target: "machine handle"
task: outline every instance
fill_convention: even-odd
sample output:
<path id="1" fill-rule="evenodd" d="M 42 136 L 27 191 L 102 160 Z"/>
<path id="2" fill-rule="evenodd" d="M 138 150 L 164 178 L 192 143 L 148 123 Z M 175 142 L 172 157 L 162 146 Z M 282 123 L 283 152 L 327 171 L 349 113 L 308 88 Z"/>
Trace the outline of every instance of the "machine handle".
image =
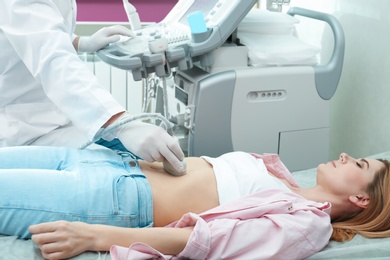
<path id="1" fill-rule="evenodd" d="M 138 69 L 142 67 L 142 61 L 140 57 L 129 55 L 125 55 L 121 52 L 113 50 L 107 49 L 100 49 L 96 54 L 100 59 L 109 64 L 120 69 L 127 70 L 133 70 Z"/>
<path id="2" fill-rule="evenodd" d="M 314 66 L 315 73 L 315 77 L 317 92 L 323 99 L 328 100 L 333 96 L 337 88 L 341 75 L 343 64 L 344 58 L 345 42 L 344 33 L 341 25 L 337 19 L 333 16 L 329 14 L 320 12 L 297 7 L 291 7 L 287 13 L 292 16 L 299 15 L 310 18 L 323 21 L 328 23 L 332 30 L 334 38 L 334 48 L 332 56 L 328 63 L 324 65 Z"/>

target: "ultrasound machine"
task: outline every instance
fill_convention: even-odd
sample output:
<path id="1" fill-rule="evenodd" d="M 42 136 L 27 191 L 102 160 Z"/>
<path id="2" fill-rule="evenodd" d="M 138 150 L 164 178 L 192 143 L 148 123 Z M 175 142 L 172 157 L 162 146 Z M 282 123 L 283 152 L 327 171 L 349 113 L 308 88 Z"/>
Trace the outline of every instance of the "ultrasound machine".
<path id="1" fill-rule="evenodd" d="M 174 133 L 179 139 L 183 150 L 187 156 L 216 156 L 233 151 L 241 151 L 257 153 L 277 153 L 289 169 L 293 171 L 310 168 L 328 160 L 329 146 L 329 126 L 330 100 L 336 91 L 342 69 L 344 53 L 344 34 L 338 21 L 331 15 L 300 8 L 292 7 L 288 12 L 289 17 L 302 16 L 325 22 L 331 28 L 334 39 L 334 50 L 329 62 L 325 64 L 304 64 L 261 66 L 251 66 L 249 56 L 251 49 L 240 41 L 238 28 L 248 13 L 252 12 L 257 0 L 180 0 L 161 22 L 133 30 L 137 37 L 126 39 L 108 46 L 97 53 L 100 59 L 115 67 L 129 71 L 135 81 L 143 80 L 149 83 L 151 78 L 159 83 L 156 90 L 155 109 L 175 124 Z"/>

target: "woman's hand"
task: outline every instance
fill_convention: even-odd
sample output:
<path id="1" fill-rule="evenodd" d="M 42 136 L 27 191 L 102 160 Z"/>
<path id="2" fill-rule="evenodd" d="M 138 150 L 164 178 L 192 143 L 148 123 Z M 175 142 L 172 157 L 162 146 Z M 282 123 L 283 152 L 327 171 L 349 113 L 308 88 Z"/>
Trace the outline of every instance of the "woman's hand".
<path id="1" fill-rule="evenodd" d="M 95 235 L 91 229 L 89 224 L 78 222 L 56 221 L 29 226 L 29 230 L 32 234 L 32 241 L 40 248 L 42 255 L 45 259 L 66 259 L 75 256 L 92 249 L 95 238 Z"/>
<path id="2" fill-rule="evenodd" d="M 29 226 L 29 231 L 33 234 L 32 239 L 40 249 L 44 258 L 52 260 L 65 259 L 78 255 L 86 251 L 109 251 L 112 245 L 116 245 L 124 247 L 128 247 L 136 242 L 145 243 L 164 254 L 171 255 L 177 255 L 184 249 L 192 232 L 193 227 L 179 228 L 156 227 L 150 228 L 127 228 L 103 225 L 96 224 L 92 225 L 80 222 L 56 221 Z"/>

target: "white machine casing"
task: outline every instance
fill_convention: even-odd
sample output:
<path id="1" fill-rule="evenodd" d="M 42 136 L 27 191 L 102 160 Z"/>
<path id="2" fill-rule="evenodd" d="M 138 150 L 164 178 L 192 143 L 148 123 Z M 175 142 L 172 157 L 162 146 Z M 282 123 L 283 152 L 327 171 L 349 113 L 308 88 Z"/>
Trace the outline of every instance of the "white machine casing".
<path id="1" fill-rule="evenodd" d="M 218 156 L 229 151 L 242 151 L 256 153 L 277 153 L 291 172 L 315 167 L 320 163 L 327 162 L 329 158 L 330 99 L 333 95 L 337 87 L 341 72 L 344 53 L 344 40 L 341 27 L 332 16 L 303 9 L 294 9 L 290 11 L 328 22 L 332 26 L 335 42 L 333 55 L 328 64 L 320 66 L 299 65 L 289 66 L 248 66 L 248 47 L 234 44 L 225 44 L 211 53 L 214 60 L 213 66 L 205 68 L 196 65 L 191 70 L 177 71 L 175 78 L 175 95 L 178 103 L 175 107 L 184 105 L 187 109 L 185 126 L 189 129 L 188 138 L 188 144 L 183 143 L 189 156 Z"/>
<path id="2" fill-rule="evenodd" d="M 178 71 L 175 79 L 177 92 L 184 90 L 188 95 L 188 107 L 192 108 L 189 115 L 188 124 L 190 129 L 188 139 L 188 156 L 195 156 L 205 155 L 212 156 L 217 156 L 230 151 L 243 151 L 257 153 L 278 153 L 285 164 L 290 170 L 299 170 L 309 168 L 316 164 L 327 160 L 329 152 L 329 109 L 330 101 L 322 99 L 318 94 L 315 87 L 314 69 L 310 66 L 260 67 L 247 67 L 247 49 L 244 45 L 239 47 L 221 47 L 215 51 L 216 60 L 211 74 L 195 67 L 188 71 Z"/>

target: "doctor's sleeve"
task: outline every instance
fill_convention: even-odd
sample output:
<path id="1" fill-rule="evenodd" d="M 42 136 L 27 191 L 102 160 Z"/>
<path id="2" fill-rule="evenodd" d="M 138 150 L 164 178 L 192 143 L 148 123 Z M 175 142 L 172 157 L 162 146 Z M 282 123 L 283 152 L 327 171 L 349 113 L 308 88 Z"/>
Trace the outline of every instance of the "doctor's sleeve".
<path id="1" fill-rule="evenodd" d="M 0 4 L 6 11 L 0 19 L 1 29 L 30 73 L 41 86 L 45 94 L 57 108 L 71 120 L 73 124 L 87 135 L 88 139 L 92 140 L 101 127 L 114 115 L 125 110 L 112 96 L 108 91 L 101 86 L 94 75 L 89 69 L 85 63 L 80 60 L 72 42 L 73 38 L 72 25 L 66 20 L 58 6 L 53 1 L 41 0 L 6 0 Z M 64 5 L 70 5 L 70 1 L 64 1 Z"/>

